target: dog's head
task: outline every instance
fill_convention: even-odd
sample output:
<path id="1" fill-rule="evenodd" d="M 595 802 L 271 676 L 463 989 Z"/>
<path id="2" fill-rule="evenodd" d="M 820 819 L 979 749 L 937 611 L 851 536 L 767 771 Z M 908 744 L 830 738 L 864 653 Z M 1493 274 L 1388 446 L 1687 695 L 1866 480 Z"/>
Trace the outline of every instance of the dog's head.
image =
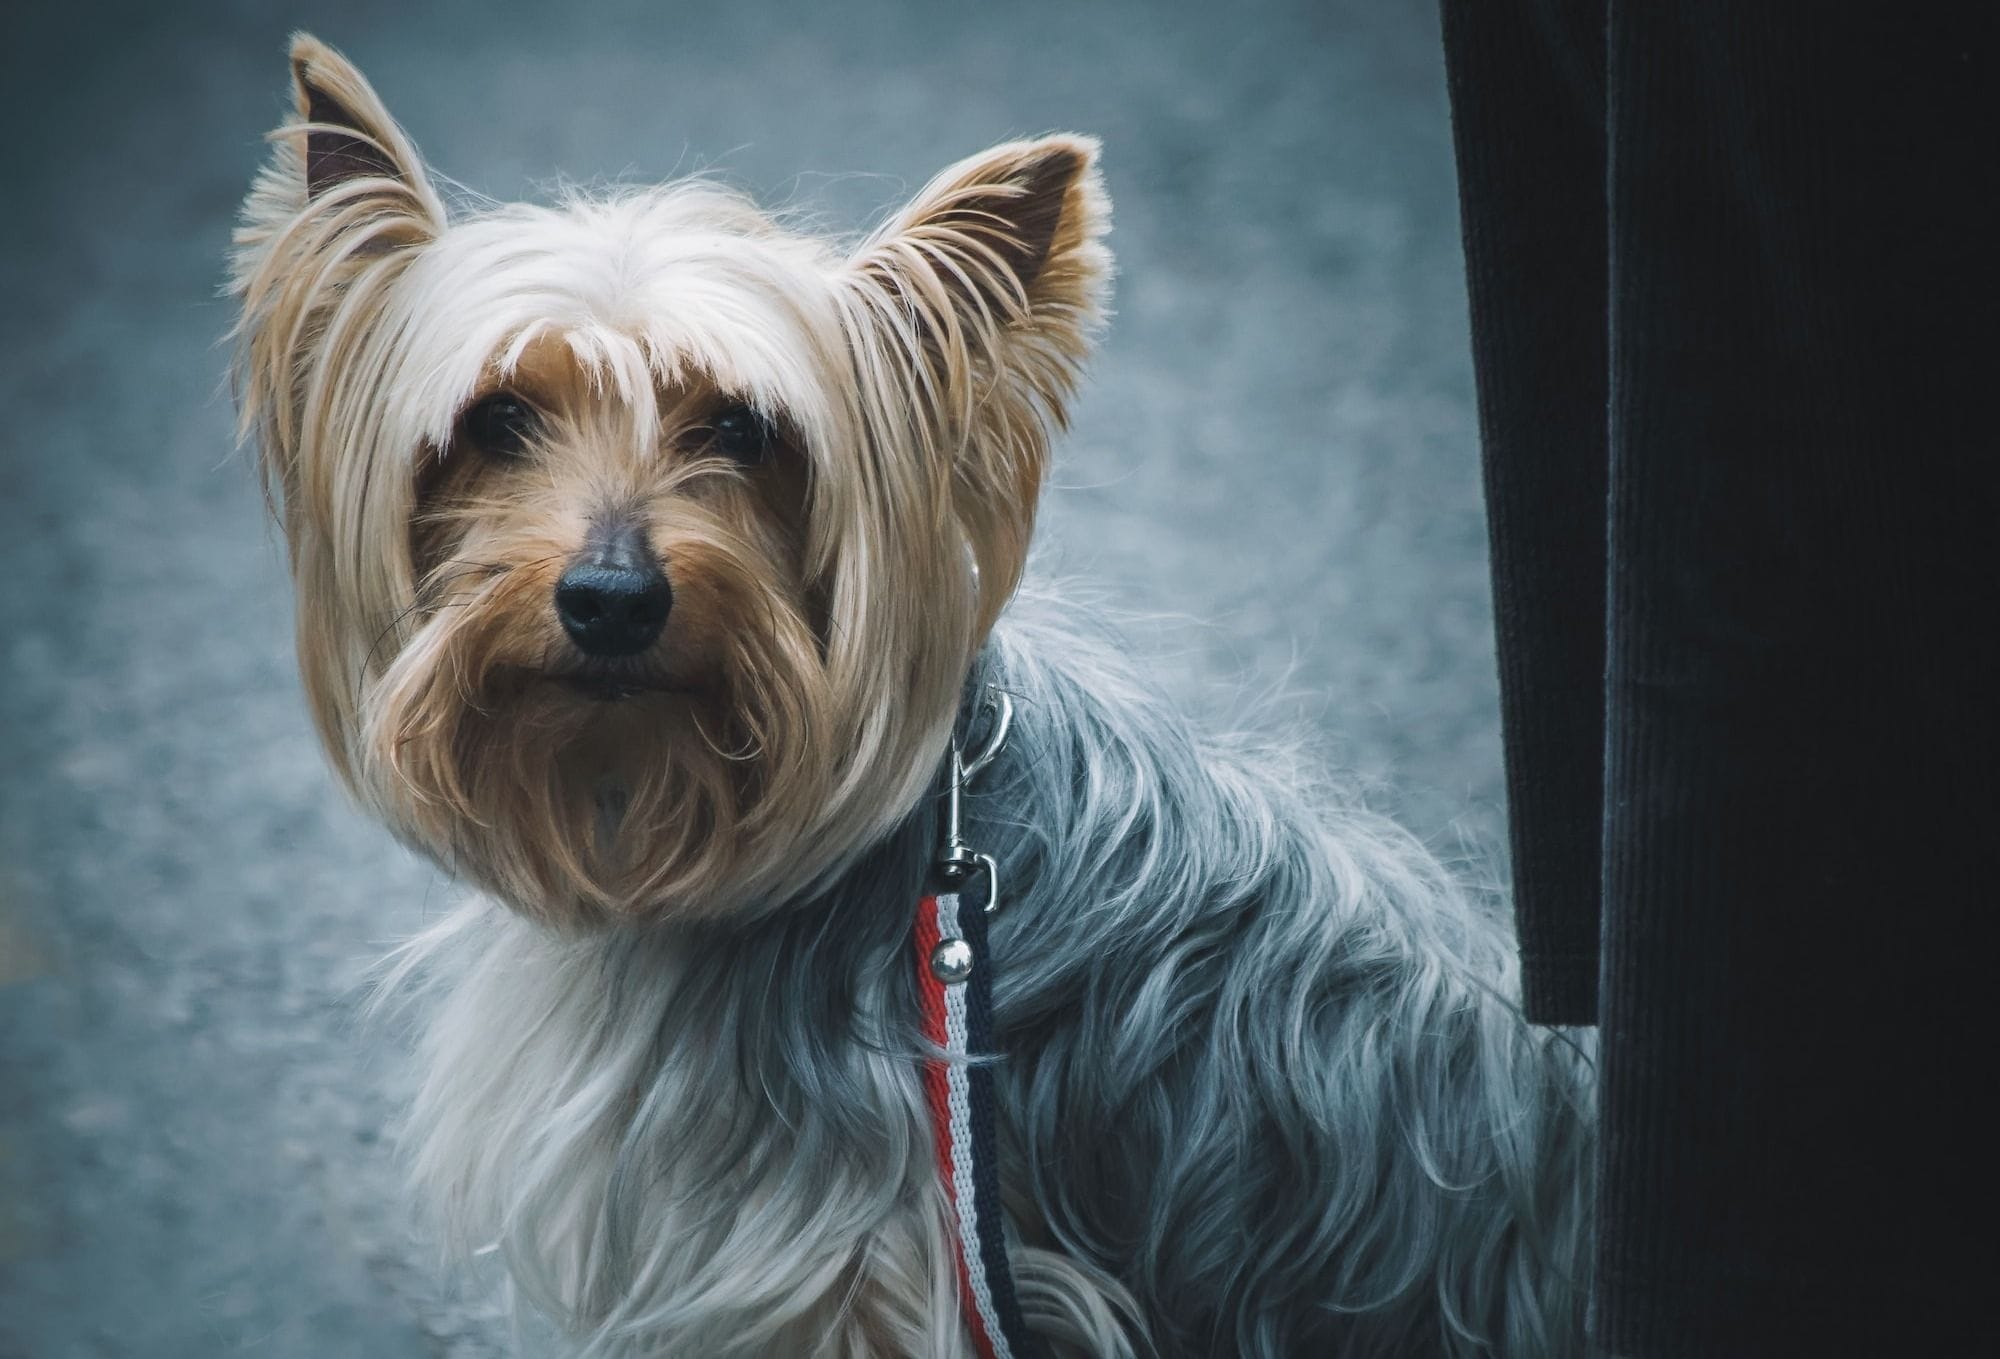
<path id="1" fill-rule="evenodd" d="M 950 167 L 856 249 L 794 233 L 741 197 L 701 181 L 538 206 L 448 212 L 411 144 L 352 65 L 304 36 L 291 51 L 297 118 L 274 132 L 275 154 L 247 198 L 236 258 L 242 411 L 282 521 L 297 589 L 299 663 L 322 737 L 341 776 L 400 834 L 522 911 L 568 923 L 764 909 L 838 868 L 907 813 L 935 769 L 970 661 L 1020 577 L 1048 452 L 1100 313 L 1110 265 L 1093 142 L 1068 135 L 1010 144 Z"/>

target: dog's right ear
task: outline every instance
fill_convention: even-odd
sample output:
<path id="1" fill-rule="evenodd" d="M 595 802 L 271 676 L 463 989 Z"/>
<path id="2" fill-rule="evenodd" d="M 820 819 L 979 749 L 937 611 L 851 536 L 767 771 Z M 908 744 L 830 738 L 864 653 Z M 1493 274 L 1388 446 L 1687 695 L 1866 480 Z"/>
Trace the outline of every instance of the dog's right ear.
<path id="1" fill-rule="evenodd" d="M 359 261 L 430 241 L 443 230 L 446 213 L 415 149 L 358 70 L 340 54 L 308 34 L 295 34 L 290 47 L 294 115 L 268 136 L 275 149 L 245 200 L 235 245 L 232 291 L 244 299 L 247 322 L 253 303 L 290 278 L 305 272 L 337 285 L 342 261 Z"/>
<path id="2" fill-rule="evenodd" d="M 269 135 L 274 149 L 244 203 L 234 245 L 231 291 L 240 302 L 238 389 L 244 434 L 258 436 L 268 488 L 289 502 L 295 489 L 297 453 L 314 419 L 298 400 L 310 389 L 302 375 L 323 368 L 331 333 L 353 340 L 355 327 L 330 324 L 341 308 L 358 317 L 405 264 L 445 229 L 446 213 L 417 152 L 360 72 L 339 53 L 307 34 L 297 34 L 290 47 L 294 115 Z"/>
<path id="3" fill-rule="evenodd" d="M 336 218 L 339 233 L 364 228 L 374 250 L 421 242 L 435 236 L 445 225 L 445 212 L 416 150 L 359 71 L 339 53 L 308 34 L 295 34 L 290 47 L 294 115 L 269 135 L 275 151 L 244 204 L 242 229 L 237 233 L 239 283 L 246 264 L 254 264 L 256 249 L 295 223 L 308 208 L 321 223 Z"/>
<path id="4" fill-rule="evenodd" d="M 295 34 L 290 49 L 295 111 L 300 122 L 279 133 L 295 140 L 302 131 L 301 168 L 306 198 L 316 200 L 349 188 L 358 196 L 409 197 L 402 205 L 415 217 L 441 224 L 443 215 L 416 151 L 358 70 L 338 53 L 309 34 Z"/>

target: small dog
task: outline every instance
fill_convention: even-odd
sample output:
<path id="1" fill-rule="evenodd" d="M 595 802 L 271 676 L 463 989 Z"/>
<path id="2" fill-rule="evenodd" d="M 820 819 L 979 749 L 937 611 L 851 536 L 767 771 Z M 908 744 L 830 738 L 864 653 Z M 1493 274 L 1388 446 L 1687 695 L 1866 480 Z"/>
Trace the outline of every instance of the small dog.
<path id="1" fill-rule="evenodd" d="M 434 995 L 411 1134 L 416 1179 L 461 1249 L 497 1242 L 518 1291 L 592 1356 L 1567 1355 L 1581 1353 L 1592 1130 L 1588 1053 L 1525 1024 L 1512 1003 L 1511 937 L 1410 836 L 1331 795 L 1283 751 L 1201 735 L 1175 714 L 1109 641 L 1053 599 L 1019 591 L 1049 449 L 1102 316 L 1111 264 L 1095 143 L 1075 135 L 1012 143 L 952 166 L 854 249 L 791 232 L 740 196 L 704 182 L 449 214 L 409 141 L 353 66 L 303 35 L 291 51 L 297 109 L 246 201 L 235 259 L 241 407 L 290 549 L 302 678 L 338 775 L 396 834 L 487 895 L 415 941 L 402 962 Z M 971 1243 L 968 1164 L 993 1183 Z M 950 1014 L 985 1031 L 946 1047 Z"/>

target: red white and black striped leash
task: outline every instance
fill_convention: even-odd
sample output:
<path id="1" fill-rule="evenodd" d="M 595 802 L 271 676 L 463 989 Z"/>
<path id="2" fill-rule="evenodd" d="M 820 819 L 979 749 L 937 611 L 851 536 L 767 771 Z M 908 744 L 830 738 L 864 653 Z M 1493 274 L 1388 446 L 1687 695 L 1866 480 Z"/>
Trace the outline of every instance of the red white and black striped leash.
<path id="1" fill-rule="evenodd" d="M 992 1068 L 986 1059 L 995 1056 L 987 920 L 1000 903 L 1000 880 L 994 858 L 974 851 L 962 837 L 962 796 L 971 779 L 997 755 L 1006 738 L 1014 712 L 1007 696 L 989 687 L 983 706 L 992 708 L 991 734 L 978 755 L 968 762 L 955 739 L 949 756 L 944 834 L 935 874 L 941 889 L 921 898 L 913 936 L 923 1032 L 934 1051 L 924 1062 L 922 1075 L 940 1174 L 952 1212 L 959 1281 L 968 1323 L 980 1359 L 1041 1359 L 1044 1351 L 1025 1325 L 1009 1261 L 1000 1198 Z M 983 873 L 988 891 L 984 906 L 968 905 L 959 890 Z"/>

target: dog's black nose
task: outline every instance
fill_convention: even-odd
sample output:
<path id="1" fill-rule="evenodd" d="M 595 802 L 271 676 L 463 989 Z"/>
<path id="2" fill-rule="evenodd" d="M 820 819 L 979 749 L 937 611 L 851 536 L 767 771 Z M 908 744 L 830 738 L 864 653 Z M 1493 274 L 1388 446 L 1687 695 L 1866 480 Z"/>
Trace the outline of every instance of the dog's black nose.
<path id="1" fill-rule="evenodd" d="M 673 590 L 640 531 L 629 529 L 608 535 L 565 570 L 555 590 L 555 607 L 564 629 L 580 650 L 594 657 L 631 656 L 645 649 L 659 636 L 671 611 Z"/>

